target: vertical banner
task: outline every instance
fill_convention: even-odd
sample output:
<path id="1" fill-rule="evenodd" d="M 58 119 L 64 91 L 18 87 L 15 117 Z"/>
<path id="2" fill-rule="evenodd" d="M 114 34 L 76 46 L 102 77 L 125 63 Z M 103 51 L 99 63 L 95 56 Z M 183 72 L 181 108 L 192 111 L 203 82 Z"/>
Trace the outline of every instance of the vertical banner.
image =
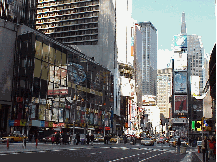
<path id="1" fill-rule="evenodd" d="M 31 118 L 35 118 L 36 105 L 32 105 L 31 108 Z"/>
<path id="2" fill-rule="evenodd" d="M 61 109 L 63 108 L 59 109 L 59 122 L 63 122 L 63 109 Z"/>
<path id="3" fill-rule="evenodd" d="M 187 113 L 188 112 L 187 103 L 187 98 L 188 100 L 187 95 L 175 95 L 175 104 L 174 109 L 175 107 L 174 113 Z"/>
<path id="4" fill-rule="evenodd" d="M 45 113 L 46 105 L 39 105 L 39 115 L 38 113 L 39 117 L 39 120 L 45 120 Z"/>
<path id="5" fill-rule="evenodd" d="M 131 56 L 134 56 L 134 37 L 131 37 Z"/>
<path id="6" fill-rule="evenodd" d="M 187 72 L 175 72 L 174 83 L 175 88 L 174 86 L 174 92 L 175 94 L 179 93 L 186 94 L 187 92 Z"/>

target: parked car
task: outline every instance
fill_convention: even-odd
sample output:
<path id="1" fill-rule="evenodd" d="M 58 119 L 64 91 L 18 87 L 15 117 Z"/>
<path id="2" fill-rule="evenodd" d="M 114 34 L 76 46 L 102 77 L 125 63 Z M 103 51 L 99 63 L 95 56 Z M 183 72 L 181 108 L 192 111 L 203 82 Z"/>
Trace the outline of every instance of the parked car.
<path id="1" fill-rule="evenodd" d="M 149 145 L 154 146 L 154 140 L 153 140 L 150 138 L 146 137 L 141 140 L 141 145 Z"/>
<path id="2" fill-rule="evenodd" d="M 3 137 L 1 138 L 2 142 L 3 143 L 7 142 L 7 139 L 9 139 L 9 142 L 22 142 L 24 138 L 25 139 L 28 141 L 28 137 L 25 136 L 21 134 L 12 134 L 10 135 L 6 136 L 8 137 Z"/>

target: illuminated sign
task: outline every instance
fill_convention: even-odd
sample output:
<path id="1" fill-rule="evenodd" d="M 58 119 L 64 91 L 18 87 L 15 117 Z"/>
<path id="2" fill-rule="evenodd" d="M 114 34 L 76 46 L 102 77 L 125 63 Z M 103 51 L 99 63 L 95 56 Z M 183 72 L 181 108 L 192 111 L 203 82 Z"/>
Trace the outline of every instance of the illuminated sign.
<path id="1" fill-rule="evenodd" d="M 175 94 L 180 93 L 187 93 L 187 72 L 175 72 L 174 83 L 174 92 Z"/>
<path id="2" fill-rule="evenodd" d="M 175 95 L 175 107 L 174 105 L 175 110 L 174 113 L 187 113 L 188 112 L 187 103 L 187 95 Z"/>

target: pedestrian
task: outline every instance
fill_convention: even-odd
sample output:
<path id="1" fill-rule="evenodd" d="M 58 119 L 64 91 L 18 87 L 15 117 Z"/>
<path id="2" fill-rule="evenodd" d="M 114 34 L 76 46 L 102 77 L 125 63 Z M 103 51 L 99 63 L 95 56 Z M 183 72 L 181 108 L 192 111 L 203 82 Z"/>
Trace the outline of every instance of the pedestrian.
<path id="1" fill-rule="evenodd" d="M 76 145 L 78 145 L 80 141 L 80 136 L 78 132 L 76 135 Z"/>
<path id="2" fill-rule="evenodd" d="M 108 144 L 109 139 L 109 135 L 107 133 L 106 138 L 106 144 Z"/>
<path id="3" fill-rule="evenodd" d="M 177 143 L 177 153 L 180 153 L 180 149 L 181 143 L 180 137 L 179 136 Z"/>
<path id="4" fill-rule="evenodd" d="M 125 145 L 127 142 L 127 138 L 125 134 L 124 134 L 123 138 L 124 142 Z"/>
<path id="5" fill-rule="evenodd" d="M 55 136 L 53 134 L 51 139 L 52 141 L 52 146 L 54 144 L 55 140 Z"/>
<path id="6" fill-rule="evenodd" d="M 105 134 L 104 139 L 104 144 L 108 143 L 107 142 L 107 136 Z"/>
<path id="7" fill-rule="evenodd" d="M 213 136 L 211 140 L 209 140 L 209 159 L 211 159 L 211 157 L 214 161 L 215 157 L 214 151 L 215 149 L 215 141 Z"/>
<path id="8" fill-rule="evenodd" d="M 86 138 L 87 142 L 86 140 L 87 145 L 89 145 L 90 139 L 89 133 L 88 135 L 87 133 Z"/>
<path id="9" fill-rule="evenodd" d="M 208 160 L 208 151 L 207 142 L 207 138 L 206 135 L 202 141 L 202 146 L 203 158 L 203 162 L 207 162 Z"/>
<path id="10" fill-rule="evenodd" d="M 95 135 L 91 134 L 91 144 L 93 147 L 94 136 Z"/>

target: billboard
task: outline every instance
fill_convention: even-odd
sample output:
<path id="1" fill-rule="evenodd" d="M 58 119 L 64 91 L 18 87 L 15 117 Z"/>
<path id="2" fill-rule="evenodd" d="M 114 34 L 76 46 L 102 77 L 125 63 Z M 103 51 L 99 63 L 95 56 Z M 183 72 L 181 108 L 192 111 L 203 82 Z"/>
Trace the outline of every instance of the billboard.
<path id="1" fill-rule="evenodd" d="M 200 77 L 198 76 L 191 76 L 191 95 L 196 96 L 200 95 L 199 94 L 199 83 Z"/>
<path id="2" fill-rule="evenodd" d="M 175 108 L 174 113 L 187 113 L 188 112 L 187 101 L 188 97 L 187 99 L 187 95 L 177 95 L 173 96 L 175 97 L 174 101 L 175 100 L 174 104 L 175 103 L 174 108 L 174 110 Z"/>
<path id="3" fill-rule="evenodd" d="M 185 35 L 178 35 L 174 36 L 174 51 L 181 51 L 182 48 L 187 48 L 187 36 Z"/>
<path id="4" fill-rule="evenodd" d="M 134 37 L 131 37 L 131 56 L 134 56 Z"/>
<path id="5" fill-rule="evenodd" d="M 174 71 L 187 71 L 187 53 L 177 53 L 175 54 L 174 55 Z"/>
<path id="6" fill-rule="evenodd" d="M 186 94 L 187 92 L 187 72 L 175 72 L 174 75 L 174 93 L 177 94 L 181 94 L 179 93 L 183 94 Z"/>

